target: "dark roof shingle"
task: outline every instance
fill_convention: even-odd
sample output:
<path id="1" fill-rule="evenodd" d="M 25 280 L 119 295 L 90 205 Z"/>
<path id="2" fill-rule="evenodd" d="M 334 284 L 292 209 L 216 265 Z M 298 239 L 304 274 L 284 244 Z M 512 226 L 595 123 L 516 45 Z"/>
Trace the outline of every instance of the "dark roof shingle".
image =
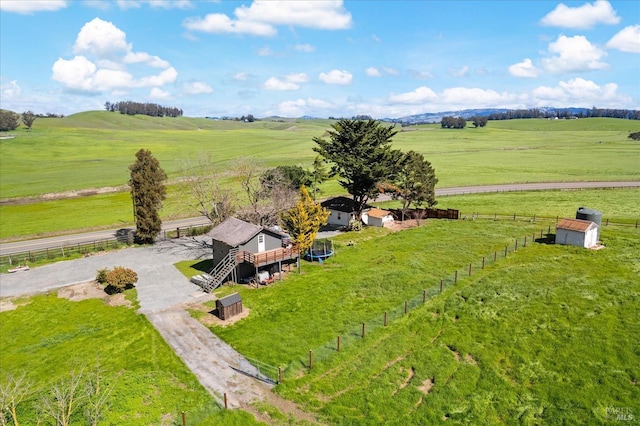
<path id="1" fill-rule="evenodd" d="M 248 241 L 264 229 L 260 226 L 253 224 L 232 217 L 227 219 L 211 230 L 208 234 L 213 240 L 220 241 L 232 247 L 236 247 Z"/>

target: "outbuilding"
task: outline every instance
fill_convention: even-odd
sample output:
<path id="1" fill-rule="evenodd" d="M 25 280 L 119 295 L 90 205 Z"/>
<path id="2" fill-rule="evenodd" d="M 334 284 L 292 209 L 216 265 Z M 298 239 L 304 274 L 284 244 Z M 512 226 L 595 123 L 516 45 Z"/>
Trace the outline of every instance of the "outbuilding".
<path id="1" fill-rule="evenodd" d="M 342 196 L 332 198 L 322 202 L 321 206 L 327 209 L 330 214 L 326 222 L 331 225 L 348 226 L 351 220 L 361 220 L 363 217 L 357 217 L 357 209 L 353 199 Z M 365 205 L 363 209 L 363 213 L 371 209 L 371 206 Z"/>
<path id="2" fill-rule="evenodd" d="M 362 220 L 366 225 L 371 226 L 384 227 L 393 225 L 394 221 L 393 214 L 389 211 L 384 210 L 377 208 L 372 208 L 362 214 Z"/>
<path id="3" fill-rule="evenodd" d="M 560 220 L 556 227 L 556 233 L 555 244 L 578 246 L 588 248 L 596 246 L 598 241 L 598 235 L 599 227 L 595 222 L 579 219 L 565 219 Z"/>
<path id="4" fill-rule="evenodd" d="M 217 314 L 220 319 L 225 320 L 230 318 L 241 313 L 243 309 L 242 304 L 242 299 L 238 293 L 233 293 L 233 294 L 217 300 L 216 301 Z"/>

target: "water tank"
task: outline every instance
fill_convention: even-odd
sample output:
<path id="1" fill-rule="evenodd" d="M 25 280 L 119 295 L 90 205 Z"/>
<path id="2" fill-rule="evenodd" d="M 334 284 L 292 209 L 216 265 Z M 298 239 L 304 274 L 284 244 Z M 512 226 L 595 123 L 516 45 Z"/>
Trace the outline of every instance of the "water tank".
<path id="1" fill-rule="evenodd" d="M 579 207 L 576 214 L 576 219 L 585 220 L 593 222 L 598 225 L 598 231 L 597 236 L 599 241 L 600 234 L 600 230 L 602 219 L 602 213 L 596 210 L 584 207 Z"/>

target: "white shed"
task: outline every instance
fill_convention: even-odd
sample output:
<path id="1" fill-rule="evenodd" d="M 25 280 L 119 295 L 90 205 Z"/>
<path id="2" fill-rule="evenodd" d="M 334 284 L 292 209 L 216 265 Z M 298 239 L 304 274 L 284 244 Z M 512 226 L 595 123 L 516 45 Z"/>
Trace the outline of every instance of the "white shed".
<path id="1" fill-rule="evenodd" d="M 376 208 L 373 208 L 363 213 L 362 217 L 362 221 L 367 225 L 372 226 L 383 227 L 393 225 L 394 221 L 393 215 L 388 211 Z"/>
<path id="2" fill-rule="evenodd" d="M 596 246 L 598 239 L 598 231 L 599 227 L 596 223 L 589 221 L 577 219 L 563 219 L 556 225 L 556 234 L 555 243 L 563 245 L 571 245 L 589 248 Z"/>

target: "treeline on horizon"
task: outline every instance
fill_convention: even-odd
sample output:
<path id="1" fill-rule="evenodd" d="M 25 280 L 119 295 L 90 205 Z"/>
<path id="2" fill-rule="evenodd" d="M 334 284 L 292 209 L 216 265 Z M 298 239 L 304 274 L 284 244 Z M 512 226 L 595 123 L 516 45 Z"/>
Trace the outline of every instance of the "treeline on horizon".
<path id="1" fill-rule="evenodd" d="M 144 103 L 129 101 L 122 101 L 113 103 L 108 100 L 105 104 L 105 110 L 112 112 L 119 112 L 126 115 L 145 115 L 153 117 L 179 117 L 183 115 L 183 110 L 176 107 L 167 107 L 152 103 Z"/>
<path id="2" fill-rule="evenodd" d="M 492 113 L 486 116 L 488 120 L 501 120 L 518 119 L 541 118 L 558 118 L 562 119 L 602 117 L 636 120 L 640 120 L 640 110 L 616 109 L 598 108 L 594 107 L 590 109 L 575 108 L 553 109 L 543 111 L 537 108 L 512 110 L 504 112 Z"/>

